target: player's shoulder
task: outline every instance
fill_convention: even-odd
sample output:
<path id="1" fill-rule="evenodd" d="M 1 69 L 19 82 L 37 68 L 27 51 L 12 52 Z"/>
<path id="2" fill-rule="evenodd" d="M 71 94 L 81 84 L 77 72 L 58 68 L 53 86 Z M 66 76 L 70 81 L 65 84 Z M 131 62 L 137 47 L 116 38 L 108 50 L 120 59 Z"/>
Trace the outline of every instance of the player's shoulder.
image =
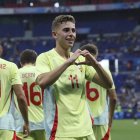
<path id="1" fill-rule="evenodd" d="M 43 59 L 53 54 L 54 54 L 54 49 L 51 49 L 51 50 L 44 52 L 39 55 L 38 55 L 37 59 Z"/>
<path id="2" fill-rule="evenodd" d="M 18 66 L 14 63 L 4 59 L 0 58 L 0 63 L 3 64 L 4 64 L 8 67 L 12 67 L 12 66 L 16 67 Z"/>
<path id="3" fill-rule="evenodd" d="M 9 61 L 4 59 L 0 58 L 0 62 L 3 63 L 7 63 L 8 64 L 13 63 Z"/>

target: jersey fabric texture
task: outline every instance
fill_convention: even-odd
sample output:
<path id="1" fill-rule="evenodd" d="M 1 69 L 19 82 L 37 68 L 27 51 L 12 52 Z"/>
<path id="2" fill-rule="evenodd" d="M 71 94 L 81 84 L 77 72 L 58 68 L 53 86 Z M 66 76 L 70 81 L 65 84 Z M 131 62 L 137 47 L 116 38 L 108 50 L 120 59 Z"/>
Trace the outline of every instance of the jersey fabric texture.
<path id="1" fill-rule="evenodd" d="M 29 136 L 26 138 L 25 139 L 23 133 L 19 133 L 21 132 L 17 133 L 16 134 L 16 139 L 14 140 L 46 140 L 46 135 L 45 130 L 33 130 L 35 131 L 31 131 Z"/>
<path id="2" fill-rule="evenodd" d="M 16 129 L 14 127 L 14 120 L 12 114 L 11 115 L 12 109 L 12 85 L 21 84 L 22 84 L 20 79 L 17 66 L 13 63 L 0 58 L 0 129 L 12 130 Z"/>
<path id="3" fill-rule="evenodd" d="M 0 140 L 14 140 L 13 137 L 14 135 L 14 131 L 8 130 L 0 130 Z"/>
<path id="4" fill-rule="evenodd" d="M 90 109 L 90 111 L 94 119 L 94 125 L 103 125 L 108 124 L 108 106 L 109 102 L 108 101 L 107 90 L 99 85 L 95 83 L 91 82 L 88 82 L 87 80 L 86 84 L 86 88 L 88 104 Z M 108 67 L 104 64 L 104 66 L 100 61 L 100 63 L 106 72 L 110 75 L 110 76 L 112 80 L 112 76 L 110 71 Z M 115 87 L 113 83 L 112 89 L 115 89 Z"/>
<path id="5" fill-rule="evenodd" d="M 94 134 L 91 134 L 91 135 L 80 137 L 73 137 L 67 138 L 69 137 L 65 138 L 64 137 L 62 138 L 63 137 L 59 138 L 60 137 L 55 138 L 55 140 L 96 140 Z"/>
<path id="6" fill-rule="evenodd" d="M 38 130 L 45 129 L 44 126 L 44 116 L 42 103 L 43 97 L 43 90 L 36 84 L 35 79 L 36 71 L 35 66 L 29 65 L 27 65 L 19 69 L 20 76 L 21 80 L 22 80 L 24 93 L 27 101 L 28 107 L 28 112 L 29 122 L 30 130 Z M 23 130 L 23 126 L 24 122 L 19 109 L 16 97 L 15 96 L 16 111 L 15 109 L 14 115 L 16 127 L 16 132 L 22 132 Z"/>
<path id="7" fill-rule="evenodd" d="M 46 122 L 45 127 L 49 137 L 52 139 L 55 137 L 80 137 L 89 135 L 93 133 L 91 123 L 91 121 L 86 102 L 85 87 L 85 78 L 86 78 L 91 81 L 95 73 L 95 71 L 92 67 L 93 70 L 88 69 L 85 65 L 81 66 L 71 65 L 66 69 L 55 83 L 45 89 L 44 98 L 45 112 Z M 66 60 L 61 57 L 55 50 L 55 49 L 50 50 L 50 51 L 43 53 L 39 55 L 36 62 L 36 66 L 39 74 L 51 71 L 59 66 L 65 62 Z M 85 61 L 85 60 L 81 55 L 76 61 L 76 62 Z"/>
<path id="8" fill-rule="evenodd" d="M 96 138 L 96 140 L 111 140 L 110 129 L 109 127 L 108 129 L 108 125 L 93 125 L 93 131 Z"/>

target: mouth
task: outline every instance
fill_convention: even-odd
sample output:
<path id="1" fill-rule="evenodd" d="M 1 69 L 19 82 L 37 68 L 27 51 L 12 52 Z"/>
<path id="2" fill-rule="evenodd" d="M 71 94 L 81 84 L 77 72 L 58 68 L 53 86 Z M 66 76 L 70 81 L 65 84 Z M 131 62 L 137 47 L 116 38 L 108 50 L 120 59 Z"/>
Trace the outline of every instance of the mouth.
<path id="1" fill-rule="evenodd" d="M 74 44 L 74 41 L 68 41 L 69 44 Z"/>
<path id="2" fill-rule="evenodd" d="M 66 39 L 69 44 L 74 44 L 74 40 Z"/>
<path id="3" fill-rule="evenodd" d="M 72 47 L 74 46 L 74 41 L 69 41 L 68 44 L 71 48 Z"/>

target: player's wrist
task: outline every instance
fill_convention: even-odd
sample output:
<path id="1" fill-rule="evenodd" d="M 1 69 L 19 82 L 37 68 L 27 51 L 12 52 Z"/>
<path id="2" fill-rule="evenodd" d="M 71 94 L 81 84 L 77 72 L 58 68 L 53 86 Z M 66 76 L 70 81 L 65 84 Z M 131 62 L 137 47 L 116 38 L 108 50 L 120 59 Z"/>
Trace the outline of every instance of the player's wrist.
<path id="1" fill-rule="evenodd" d="M 70 58 L 66 61 L 66 65 L 70 66 L 71 65 L 74 63 L 72 58 Z"/>
<path id="2" fill-rule="evenodd" d="M 23 122 L 25 123 L 24 124 L 28 126 L 29 125 L 29 121 L 27 120 Z"/>
<path id="3" fill-rule="evenodd" d="M 100 63 L 96 60 L 96 61 L 93 62 L 92 65 L 95 69 L 101 67 Z"/>

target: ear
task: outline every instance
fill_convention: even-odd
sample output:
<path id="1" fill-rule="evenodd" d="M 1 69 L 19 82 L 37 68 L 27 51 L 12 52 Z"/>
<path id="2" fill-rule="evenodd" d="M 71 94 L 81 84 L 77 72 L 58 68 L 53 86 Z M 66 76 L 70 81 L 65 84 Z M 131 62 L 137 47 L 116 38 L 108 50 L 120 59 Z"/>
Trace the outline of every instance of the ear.
<path id="1" fill-rule="evenodd" d="M 56 40 L 57 36 L 57 33 L 54 31 L 52 31 L 52 35 L 54 39 L 55 38 Z"/>

